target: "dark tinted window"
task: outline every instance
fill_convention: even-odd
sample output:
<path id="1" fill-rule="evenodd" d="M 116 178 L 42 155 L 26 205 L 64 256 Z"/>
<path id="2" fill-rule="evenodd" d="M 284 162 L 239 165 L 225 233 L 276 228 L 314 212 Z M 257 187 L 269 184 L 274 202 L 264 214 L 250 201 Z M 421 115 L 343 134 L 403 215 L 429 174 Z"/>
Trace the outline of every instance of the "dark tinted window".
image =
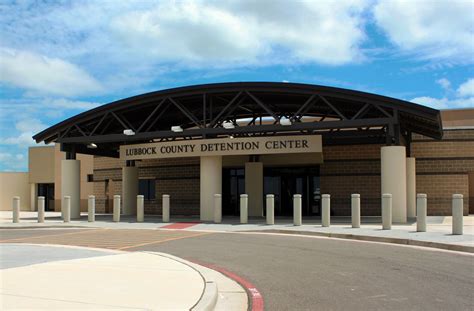
<path id="1" fill-rule="evenodd" d="M 139 194 L 144 196 L 145 201 L 146 200 L 154 200 L 155 198 L 155 180 L 153 179 L 140 179 L 139 182 Z"/>

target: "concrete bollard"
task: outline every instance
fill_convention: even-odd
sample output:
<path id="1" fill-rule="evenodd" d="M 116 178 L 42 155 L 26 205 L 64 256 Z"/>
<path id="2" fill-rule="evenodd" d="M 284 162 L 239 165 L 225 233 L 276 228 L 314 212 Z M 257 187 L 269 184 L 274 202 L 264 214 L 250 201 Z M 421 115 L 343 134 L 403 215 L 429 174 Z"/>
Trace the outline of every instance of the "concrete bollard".
<path id="1" fill-rule="evenodd" d="M 137 209 L 137 222 L 144 222 L 144 195 L 137 195 L 137 205 L 136 203 Z"/>
<path id="2" fill-rule="evenodd" d="M 385 230 L 389 230 L 391 229 L 392 221 L 392 194 L 390 194 L 386 193 L 382 195 L 382 229 Z"/>
<path id="3" fill-rule="evenodd" d="M 272 194 L 267 194 L 266 197 L 266 224 L 269 225 L 274 225 L 274 195 Z"/>
<path id="4" fill-rule="evenodd" d="M 95 222 L 95 196 L 93 195 L 89 195 L 88 198 L 88 222 Z"/>
<path id="5" fill-rule="evenodd" d="M 241 194 L 240 197 L 240 223 L 244 224 L 248 223 L 248 195 L 246 194 Z"/>
<path id="6" fill-rule="evenodd" d="M 455 235 L 462 235 L 463 233 L 463 195 L 461 194 L 453 194 L 452 197 L 452 234 Z"/>
<path id="7" fill-rule="evenodd" d="M 166 223 L 170 221 L 170 195 L 166 194 L 163 194 L 162 197 L 162 222 Z"/>
<path id="8" fill-rule="evenodd" d="M 20 197 L 16 196 L 14 196 L 12 202 L 12 219 L 13 223 L 19 223 L 20 219 Z"/>
<path id="9" fill-rule="evenodd" d="M 416 212 L 417 228 L 417 232 L 426 232 L 427 230 L 427 200 L 427 196 L 428 195 L 419 193 L 416 197 Z"/>
<path id="10" fill-rule="evenodd" d="M 119 222 L 120 220 L 121 206 L 121 196 L 119 195 L 114 195 L 113 206 L 113 221 L 115 222 Z"/>
<path id="11" fill-rule="evenodd" d="M 302 224 L 302 195 L 300 194 L 294 194 L 293 199 L 293 222 L 295 226 L 301 226 Z"/>
<path id="12" fill-rule="evenodd" d="M 360 208 L 360 194 L 351 194 L 351 210 L 352 224 L 352 228 L 360 228 L 361 221 Z"/>
<path id="13" fill-rule="evenodd" d="M 43 196 L 39 196 L 38 199 L 38 207 L 37 205 L 38 212 L 37 210 L 38 223 L 44 223 L 45 213 L 45 197 Z"/>
<path id="14" fill-rule="evenodd" d="M 322 222 L 322 227 L 329 227 L 330 225 L 330 195 L 328 194 L 323 194 L 322 197 L 322 208 L 321 212 Z"/>
<path id="15" fill-rule="evenodd" d="M 62 208 L 63 222 L 68 223 L 70 222 L 71 216 L 71 196 L 64 196 L 64 205 Z"/>
<path id="16" fill-rule="evenodd" d="M 214 223 L 221 223 L 222 221 L 222 198 L 221 194 L 214 194 Z"/>

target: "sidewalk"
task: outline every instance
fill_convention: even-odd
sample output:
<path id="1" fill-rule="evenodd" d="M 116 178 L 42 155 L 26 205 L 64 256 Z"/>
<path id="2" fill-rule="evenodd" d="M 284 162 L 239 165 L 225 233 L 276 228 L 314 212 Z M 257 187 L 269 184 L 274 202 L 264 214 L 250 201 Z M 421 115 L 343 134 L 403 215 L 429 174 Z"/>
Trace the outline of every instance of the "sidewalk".
<path id="1" fill-rule="evenodd" d="M 72 309 L 133 310 L 247 310 L 247 293 L 238 284 L 219 273 L 198 265 L 167 254 L 150 252 L 122 252 L 76 247 L 15 244 L 0 244 L 0 278 L 2 279 L 0 291 L 0 310 L 21 309 L 50 309 L 67 310 Z"/>
<path id="2" fill-rule="evenodd" d="M 351 217 L 331 217 L 331 227 L 325 228 L 321 227 L 321 222 L 319 218 L 303 218 L 303 226 L 293 226 L 291 218 L 275 218 L 275 225 L 266 225 L 264 218 L 250 218 L 248 224 L 240 224 L 238 217 L 224 217 L 222 224 L 216 224 L 209 222 L 199 222 L 199 218 L 181 218 L 171 217 L 171 223 L 162 223 L 160 216 L 145 216 L 145 223 L 137 223 L 133 216 L 122 216 L 119 223 L 112 222 L 112 215 L 104 214 L 96 215 L 96 221 L 92 223 L 87 222 L 87 217 L 84 212 L 80 220 L 74 220 L 69 223 L 63 223 L 60 217 L 60 213 L 50 212 L 46 213 L 46 222 L 38 225 L 35 212 L 21 212 L 21 223 L 15 224 L 11 223 L 11 212 L 2 211 L 0 215 L 0 228 L 7 228 L 74 227 L 89 227 L 135 229 L 160 229 L 174 223 L 185 223 L 184 230 L 220 232 L 257 232 L 317 235 L 340 238 L 365 240 L 432 247 L 461 251 L 474 252 L 474 215 L 464 216 L 464 235 L 451 235 L 452 216 L 427 216 L 427 232 L 416 232 L 416 223 L 413 219 L 406 224 L 394 224 L 391 230 L 382 230 L 380 217 L 362 217 L 361 228 L 351 228 Z"/>

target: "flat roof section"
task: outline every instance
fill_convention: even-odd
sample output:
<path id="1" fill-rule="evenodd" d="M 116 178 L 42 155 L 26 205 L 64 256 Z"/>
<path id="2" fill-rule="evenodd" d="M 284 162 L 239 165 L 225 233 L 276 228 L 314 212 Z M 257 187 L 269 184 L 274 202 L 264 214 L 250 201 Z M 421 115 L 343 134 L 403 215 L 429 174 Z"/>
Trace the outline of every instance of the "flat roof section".
<path id="1" fill-rule="evenodd" d="M 441 110 L 441 114 L 443 129 L 474 129 L 474 108 L 467 108 L 465 109 L 459 109 Z"/>

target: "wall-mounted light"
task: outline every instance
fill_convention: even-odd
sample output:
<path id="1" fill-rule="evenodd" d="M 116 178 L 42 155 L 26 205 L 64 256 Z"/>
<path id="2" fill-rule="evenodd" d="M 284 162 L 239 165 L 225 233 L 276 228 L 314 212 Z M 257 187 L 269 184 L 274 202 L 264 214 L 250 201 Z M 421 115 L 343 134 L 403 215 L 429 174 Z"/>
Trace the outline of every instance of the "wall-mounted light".
<path id="1" fill-rule="evenodd" d="M 128 136 L 132 136 L 136 134 L 135 133 L 132 129 L 125 129 L 124 131 L 123 129 L 123 134 Z"/>
<path id="2" fill-rule="evenodd" d="M 181 126 L 173 126 L 171 127 L 171 131 L 172 131 L 176 133 L 181 132 L 183 132 L 183 130 Z"/>
<path id="3" fill-rule="evenodd" d="M 87 148 L 92 149 L 96 149 L 97 147 L 98 146 L 94 143 L 89 143 L 88 145 L 87 143 Z"/>
<path id="4" fill-rule="evenodd" d="M 281 117 L 279 121 L 280 125 L 284 126 L 288 126 L 293 124 L 292 123 L 290 119 L 285 117 Z"/>
<path id="5" fill-rule="evenodd" d="M 226 121 L 222 123 L 223 127 L 226 129 L 234 129 L 235 127 L 235 126 L 232 122 Z"/>

